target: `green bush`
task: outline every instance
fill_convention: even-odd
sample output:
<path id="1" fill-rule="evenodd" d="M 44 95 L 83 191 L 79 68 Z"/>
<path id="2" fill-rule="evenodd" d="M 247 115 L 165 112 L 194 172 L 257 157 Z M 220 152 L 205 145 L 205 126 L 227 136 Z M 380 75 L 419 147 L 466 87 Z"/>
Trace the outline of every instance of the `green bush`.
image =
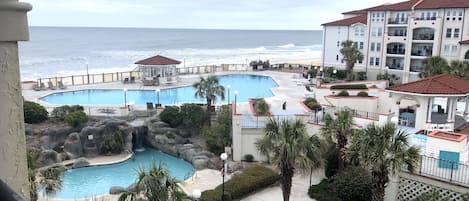
<path id="1" fill-rule="evenodd" d="M 77 105 L 68 106 L 70 105 L 65 105 L 63 106 L 57 107 L 51 112 L 51 116 L 58 119 L 63 120 L 64 120 L 64 118 L 67 114 L 78 111 L 84 111 L 84 110 L 83 106 Z"/>
<path id="2" fill-rule="evenodd" d="M 337 70 L 336 75 L 335 75 L 337 79 L 342 80 L 344 80 L 346 78 L 347 74 L 347 70 Z"/>
<path id="3" fill-rule="evenodd" d="M 308 74 L 310 78 L 315 78 L 317 74 L 318 70 L 308 70 L 307 73 Z"/>
<path id="4" fill-rule="evenodd" d="M 26 123 L 39 123 L 44 121 L 47 120 L 48 116 L 48 113 L 46 109 L 41 105 L 37 103 L 28 101 L 25 101 L 23 106 L 24 108 L 24 119 Z"/>
<path id="5" fill-rule="evenodd" d="M 330 178 L 335 175 L 338 171 L 339 167 L 338 166 L 338 159 L 339 151 L 337 147 L 335 146 L 334 146 L 326 153 L 325 160 L 326 158 L 325 171 L 325 176 L 329 178 Z"/>
<path id="6" fill-rule="evenodd" d="M 341 199 L 337 197 L 335 193 L 330 192 L 330 181 L 327 179 L 323 179 L 318 185 L 314 185 L 310 187 L 308 191 L 308 195 L 312 198 L 318 201 L 341 201 Z"/>
<path id="7" fill-rule="evenodd" d="M 349 96 L 349 93 L 345 90 L 343 90 L 336 95 L 338 96 Z"/>
<path id="8" fill-rule="evenodd" d="M 244 170 L 241 174 L 233 176 L 234 177 L 225 183 L 225 190 L 226 194 L 230 195 L 233 200 L 238 200 L 246 196 L 251 193 L 269 186 L 273 184 L 279 180 L 280 176 L 275 172 L 272 169 L 262 166 L 255 165 Z M 222 185 L 218 185 L 215 189 L 202 192 L 202 195 L 200 201 L 219 201 L 221 198 Z"/>
<path id="9" fill-rule="evenodd" d="M 167 106 L 160 114 L 159 116 L 161 120 L 167 123 L 172 127 L 177 127 L 181 125 L 183 120 L 183 118 L 180 112 L 179 107 L 175 106 Z"/>
<path id="10" fill-rule="evenodd" d="M 183 104 L 180 109 L 180 113 L 182 117 L 182 124 L 184 128 L 195 129 L 199 131 L 202 127 L 209 120 L 208 117 L 209 117 L 207 112 L 206 112 L 202 106 L 195 104 Z"/>
<path id="11" fill-rule="evenodd" d="M 64 116 L 64 121 L 70 125 L 76 127 L 82 124 L 87 122 L 88 120 L 88 116 L 82 111 L 74 111 L 76 112 L 72 112 Z"/>
<path id="12" fill-rule="evenodd" d="M 103 142 L 100 147 L 100 152 L 103 154 L 108 154 L 110 153 L 117 154 L 121 153 L 124 149 L 125 143 L 126 134 L 122 131 L 119 130 L 113 134 L 105 137 Z"/>
<path id="13" fill-rule="evenodd" d="M 249 162 L 253 162 L 254 160 L 254 156 L 250 154 L 246 154 L 245 156 L 244 154 L 244 161 Z"/>
<path id="14" fill-rule="evenodd" d="M 368 89 L 366 85 L 364 84 L 351 84 L 349 85 L 334 85 L 329 88 L 331 89 Z"/>
<path id="15" fill-rule="evenodd" d="M 367 77 L 366 72 L 356 72 L 356 80 L 362 81 L 363 80 L 367 80 Z"/>
<path id="16" fill-rule="evenodd" d="M 231 141 L 232 115 L 231 111 L 231 107 L 227 105 L 221 107 L 221 110 L 217 112 L 217 119 L 215 124 L 211 126 L 204 126 L 202 129 L 202 135 L 206 142 L 207 146 L 211 152 L 217 155 L 224 152 L 224 147 L 230 145 Z"/>
<path id="17" fill-rule="evenodd" d="M 363 91 L 362 91 L 358 93 L 357 96 L 364 97 L 368 97 L 369 96 L 367 92 Z"/>
<path id="18" fill-rule="evenodd" d="M 321 106 L 317 101 L 315 98 L 307 98 L 303 103 L 310 109 L 316 111 L 317 111 L 321 110 Z"/>
<path id="19" fill-rule="evenodd" d="M 269 113 L 270 108 L 269 106 L 264 99 L 255 99 L 253 103 L 254 112 L 258 115 L 268 115 Z"/>
<path id="20" fill-rule="evenodd" d="M 349 166 L 344 169 L 331 178 L 330 188 L 334 195 L 338 197 L 343 201 L 368 201 L 372 199 L 372 184 L 373 186 L 372 178 L 369 172 L 365 169 L 361 167 L 355 166 Z"/>

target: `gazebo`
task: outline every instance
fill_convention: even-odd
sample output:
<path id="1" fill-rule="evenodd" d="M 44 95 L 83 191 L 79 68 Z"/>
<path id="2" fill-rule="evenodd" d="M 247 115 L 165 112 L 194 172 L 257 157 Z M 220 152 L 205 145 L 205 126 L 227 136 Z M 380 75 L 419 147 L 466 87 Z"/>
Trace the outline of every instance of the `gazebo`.
<path id="1" fill-rule="evenodd" d="M 177 82 L 177 72 L 176 68 L 181 62 L 173 59 L 158 55 L 151 57 L 135 62 L 138 66 L 139 71 L 142 82 L 145 86 L 159 85 L 161 81 L 166 84 L 171 84 Z"/>
<path id="2" fill-rule="evenodd" d="M 411 82 L 386 88 L 392 101 L 391 111 L 399 118 L 399 125 L 423 130 L 427 131 L 440 130 L 453 132 L 457 128 L 465 125 L 469 118 L 469 81 L 454 75 L 446 74 L 442 74 Z M 446 105 L 441 105 L 435 104 L 435 98 L 442 98 L 446 99 Z M 464 111 L 456 111 L 458 102 L 465 102 L 465 107 Z M 462 116 L 455 115 L 457 112 L 461 112 Z"/>

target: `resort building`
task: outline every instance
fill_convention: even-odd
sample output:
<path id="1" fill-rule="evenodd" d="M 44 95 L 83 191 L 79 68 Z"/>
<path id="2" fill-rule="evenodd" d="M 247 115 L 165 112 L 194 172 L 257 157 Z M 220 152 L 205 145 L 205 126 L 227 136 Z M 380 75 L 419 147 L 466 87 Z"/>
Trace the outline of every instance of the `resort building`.
<path id="1" fill-rule="evenodd" d="M 147 86 L 158 85 L 162 82 L 164 84 L 171 84 L 177 82 L 177 67 L 181 62 L 173 59 L 158 55 L 151 57 L 135 62 L 138 66 L 140 74 L 140 78 L 142 79 L 142 83 Z"/>
<path id="2" fill-rule="evenodd" d="M 354 70 L 366 72 L 369 79 L 375 79 L 378 74 L 387 72 L 398 75 L 403 83 L 417 80 L 419 73 L 422 69 L 422 60 L 432 56 L 441 56 L 449 61 L 458 60 L 469 60 L 469 16 L 469 1 L 465 0 L 411 0 L 398 3 L 382 5 L 361 10 L 357 10 L 343 13 L 344 19 L 323 24 L 323 45 L 322 66 L 329 67 L 344 68 L 345 64 L 340 53 L 341 42 L 347 40 L 353 40 L 364 56 L 364 60 L 356 63 Z"/>

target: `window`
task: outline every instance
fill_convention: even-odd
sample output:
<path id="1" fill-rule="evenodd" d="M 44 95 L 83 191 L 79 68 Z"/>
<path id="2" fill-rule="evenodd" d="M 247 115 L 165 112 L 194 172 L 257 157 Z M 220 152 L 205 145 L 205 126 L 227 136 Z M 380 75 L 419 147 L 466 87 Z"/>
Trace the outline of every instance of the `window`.
<path id="1" fill-rule="evenodd" d="M 378 66 L 380 65 L 380 58 L 378 57 L 376 58 L 375 59 L 375 65 Z"/>
<path id="2" fill-rule="evenodd" d="M 382 28 L 378 28 L 377 36 L 382 36 Z"/>
<path id="3" fill-rule="evenodd" d="M 459 56 L 457 54 L 458 50 L 458 46 L 457 45 L 453 45 L 452 47 L 451 45 L 451 56 L 454 56 L 452 57 L 457 56 Z"/>
<path id="4" fill-rule="evenodd" d="M 355 31 L 354 35 L 357 36 L 359 36 L 359 31 L 360 33 L 359 28 L 355 28 L 354 31 Z"/>
<path id="5" fill-rule="evenodd" d="M 363 63 L 363 60 L 358 60 L 358 63 L 361 64 Z"/>
<path id="6" fill-rule="evenodd" d="M 377 36 L 377 29 L 376 28 L 372 28 L 372 32 L 371 35 L 375 37 Z"/>
<path id="7" fill-rule="evenodd" d="M 364 46 L 364 42 L 360 42 L 359 45 L 359 49 L 363 50 Z"/>
<path id="8" fill-rule="evenodd" d="M 360 28 L 360 36 L 364 36 L 365 34 L 365 28 L 361 27 L 363 28 Z"/>
<path id="9" fill-rule="evenodd" d="M 371 21 L 375 21 L 375 14 L 377 14 L 373 12 L 371 17 Z"/>
<path id="10" fill-rule="evenodd" d="M 381 51 L 381 43 L 376 43 L 376 51 Z"/>
<path id="11" fill-rule="evenodd" d="M 337 41 L 337 47 L 340 47 L 340 41 Z"/>
<path id="12" fill-rule="evenodd" d="M 444 45 L 443 55 L 449 56 L 449 54 L 450 46 L 448 45 Z"/>
<path id="13" fill-rule="evenodd" d="M 459 38 L 459 34 L 460 30 L 459 28 L 455 28 L 454 30 L 454 34 L 453 37 L 455 38 Z"/>
<path id="14" fill-rule="evenodd" d="M 358 48 L 358 42 L 354 42 L 353 45 L 354 47 Z"/>
<path id="15" fill-rule="evenodd" d="M 461 21 L 462 20 L 463 12 L 461 11 L 459 11 L 459 15 L 458 20 Z"/>
<path id="16" fill-rule="evenodd" d="M 467 51 L 465 55 L 464 59 L 469 60 L 469 51 Z"/>
<path id="17" fill-rule="evenodd" d="M 370 57 L 369 63 L 372 67 L 374 64 L 374 57 Z"/>
<path id="18" fill-rule="evenodd" d="M 452 29 L 451 28 L 447 28 L 446 33 L 446 38 L 451 38 L 452 33 Z"/>
<path id="19" fill-rule="evenodd" d="M 375 44 L 373 41 L 370 45 L 370 51 L 375 51 Z"/>

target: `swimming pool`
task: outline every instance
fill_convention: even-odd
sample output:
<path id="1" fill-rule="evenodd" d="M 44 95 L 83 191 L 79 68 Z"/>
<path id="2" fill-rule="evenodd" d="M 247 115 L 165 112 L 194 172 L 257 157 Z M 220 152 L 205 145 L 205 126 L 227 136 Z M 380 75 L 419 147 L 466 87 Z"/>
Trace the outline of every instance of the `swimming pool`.
<path id="1" fill-rule="evenodd" d="M 127 187 L 136 181 L 137 175 L 136 170 L 142 167 L 148 170 L 148 169 L 153 161 L 158 165 L 162 162 L 173 177 L 182 180 L 191 176 L 195 170 L 193 166 L 188 162 L 178 158 L 169 155 L 157 150 L 149 148 L 147 148 L 141 152 L 137 152 L 133 158 L 121 163 L 100 166 L 86 167 L 68 170 L 64 175 L 63 180 L 63 186 L 61 191 L 57 193 L 54 197 L 63 199 L 84 198 L 91 198 L 91 197 L 108 193 L 111 186 L 116 186 Z"/>
<path id="2" fill-rule="evenodd" d="M 128 103 L 132 102 L 137 105 L 144 105 L 148 102 L 157 103 L 156 87 L 151 90 L 129 90 L 125 92 L 122 90 L 98 90 L 94 89 L 55 93 L 42 97 L 41 100 L 51 104 L 63 104 L 96 105 L 123 105 L 126 100 Z M 231 84 L 230 93 L 230 101 L 234 101 L 234 90 L 238 91 L 237 101 L 242 102 L 246 102 L 250 98 L 263 98 L 272 97 L 273 95 L 271 88 L 279 86 L 271 77 L 254 75 L 224 75 L 226 76 L 219 76 L 220 84 L 225 87 L 225 99 L 223 102 L 218 96 L 217 101 L 219 103 L 227 103 L 228 99 L 228 91 L 227 86 Z M 167 104 L 192 103 L 205 103 L 205 99 L 194 98 L 195 89 L 191 86 L 162 89 L 159 94 L 159 102 L 164 105 Z"/>

